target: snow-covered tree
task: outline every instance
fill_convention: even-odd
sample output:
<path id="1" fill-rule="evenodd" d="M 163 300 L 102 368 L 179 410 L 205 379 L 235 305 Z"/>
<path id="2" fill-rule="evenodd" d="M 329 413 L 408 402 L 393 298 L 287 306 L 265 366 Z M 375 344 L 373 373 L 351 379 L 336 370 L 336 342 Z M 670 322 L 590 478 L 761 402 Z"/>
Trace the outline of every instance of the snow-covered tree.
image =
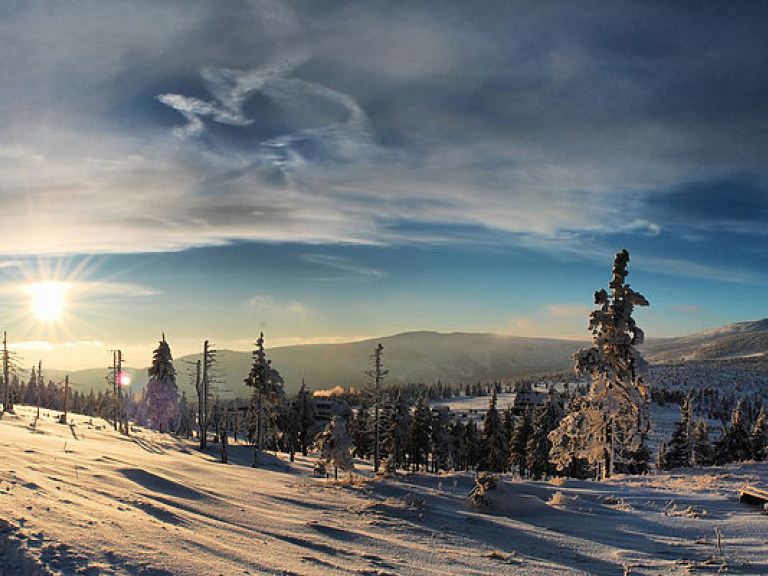
<path id="1" fill-rule="evenodd" d="M 388 457 L 396 467 L 400 467 L 406 464 L 407 452 L 409 448 L 409 444 L 412 421 L 412 417 L 410 411 L 410 406 L 402 392 L 398 392 L 394 405 L 388 408 L 385 412 L 382 423 L 383 433 L 383 448 Z"/>
<path id="2" fill-rule="evenodd" d="M 612 474 L 616 465 L 630 454 L 647 453 L 644 443 L 649 428 L 648 395 L 639 373 L 644 363 L 635 345 L 642 343 L 644 335 L 632 317 L 635 306 L 648 306 L 648 301 L 625 282 L 629 255 L 625 249 L 616 255 L 613 267 L 613 276 L 609 285 L 610 293 L 603 288 L 595 293 L 595 303 L 600 307 L 590 314 L 589 328 L 592 333 L 593 343 L 591 347 L 583 349 L 574 356 L 576 374 L 591 376 L 589 393 L 579 402 L 572 404 L 575 409 L 565 416 L 558 427 L 549 437 L 553 445 L 551 457 L 559 470 L 566 469 L 574 458 L 583 458 L 597 467 L 598 477 L 602 479 Z"/>
<path id="3" fill-rule="evenodd" d="M 723 464 L 730 462 L 739 462 L 750 460 L 753 456 L 749 421 L 746 416 L 747 410 L 747 403 L 745 398 L 742 398 L 732 413 L 730 422 L 716 446 L 716 463 Z"/>
<path id="4" fill-rule="evenodd" d="M 694 447 L 694 435 L 691 402 L 686 396 L 680 409 L 680 421 L 675 424 L 675 428 L 671 438 L 667 446 L 665 469 L 670 469 L 678 467 L 697 466 L 696 455 Z"/>
<path id="5" fill-rule="evenodd" d="M 550 462 L 549 457 L 552 445 L 548 438 L 549 433 L 556 429 L 562 414 L 562 408 L 557 402 L 551 390 L 547 402 L 539 406 L 535 410 L 532 423 L 532 430 L 526 445 L 526 464 L 530 477 L 534 479 L 544 479 L 555 472 Z"/>
<path id="6" fill-rule="evenodd" d="M 703 419 L 699 419 L 695 424 L 694 429 L 694 447 L 696 466 L 702 466 L 711 465 L 714 461 L 714 448 L 710 438 L 707 421 Z"/>
<path id="7" fill-rule="evenodd" d="M 278 371 L 271 366 L 271 361 L 267 360 L 264 349 L 264 336 L 263 331 L 259 337 L 252 355 L 252 366 L 248 376 L 245 380 L 246 384 L 253 389 L 251 404 L 249 431 L 250 440 L 254 443 L 256 451 L 261 450 L 265 447 L 267 432 L 270 426 L 274 424 L 276 407 L 284 397 L 283 380 Z M 258 458 L 255 451 L 254 466 Z"/>
<path id="8" fill-rule="evenodd" d="M 328 464 L 334 466 L 334 479 L 338 481 L 338 470 L 354 470 L 354 464 L 351 453 L 352 447 L 352 441 L 347 431 L 346 422 L 343 417 L 333 416 L 331 421 L 327 428 L 318 435 L 316 439 L 316 444 L 320 452 L 320 457 Z"/>
<path id="9" fill-rule="evenodd" d="M 361 458 L 367 458 L 371 456 L 373 452 L 373 434 L 372 427 L 373 425 L 370 408 L 366 406 L 361 406 L 355 414 L 350 428 L 350 432 L 353 442 L 355 456 Z"/>
<path id="10" fill-rule="evenodd" d="M 429 455 L 431 451 L 432 416 L 429 404 L 425 394 L 419 400 L 414 408 L 410 433 L 410 445 L 409 452 L 411 456 L 411 464 L 415 472 L 418 471 L 422 465 L 426 468 Z"/>
<path id="11" fill-rule="evenodd" d="M 316 415 L 314 401 L 312 394 L 307 387 L 302 378 L 302 384 L 296 399 L 296 409 L 298 414 L 299 424 L 299 442 L 303 456 L 307 455 L 308 446 L 310 445 L 317 426 L 316 421 Z"/>
<path id="12" fill-rule="evenodd" d="M 514 470 L 517 466 L 517 472 L 520 477 L 526 476 L 527 466 L 527 443 L 533 431 L 532 426 L 532 415 L 530 410 L 526 410 L 515 427 L 510 442 L 509 463 L 510 469 Z"/>
<path id="13" fill-rule="evenodd" d="M 147 413 L 150 427 L 163 432 L 169 432 L 175 429 L 178 412 L 179 397 L 176 382 L 176 373 L 173 365 L 171 351 L 163 333 L 162 339 L 159 343 L 158 348 L 154 351 L 152 364 L 148 370 L 149 378 L 146 389 Z"/>
<path id="14" fill-rule="evenodd" d="M 194 410 L 187 399 L 185 390 L 182 394 L 179 405 L 179 416 L 175 433 L 186 438 L 191 438 L 195 424 Z"/>
<path id="15" fill-rule="evenodd" d="M 768 446 L 768 419 L 764 407 L 761 407 L 752 430 L 751 434 L 752 454 L 754 459 L 758 461 L 762 461 L 766 459 L 766 449 Z"/>
<path id="16" fill-rule="evenodd" d="M 506 436 L 501 417 L 497 409 L 497 394 L 494 388 L 485 417 L 480 445 L 480 455 L 479 470 L 499 473 L 508 470 L 509 450 L 509 440 Z"/>
<path id="17" fill-rule="evenodd" d="M 455 448 L 451 433 L 451 414 L 448 408 L 438 410 L 435 417 L 432 422 L 431 443 L 432 441 L 432 472 L 436 473 L 440 470 L 449 470 L 455 466 Z"/>

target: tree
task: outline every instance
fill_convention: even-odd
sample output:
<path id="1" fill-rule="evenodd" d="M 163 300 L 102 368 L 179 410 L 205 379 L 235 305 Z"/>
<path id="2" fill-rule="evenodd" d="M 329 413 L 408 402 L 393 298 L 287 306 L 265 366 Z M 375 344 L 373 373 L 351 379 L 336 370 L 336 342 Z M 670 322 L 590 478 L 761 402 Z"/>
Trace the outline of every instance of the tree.
<path id="1" fill-rule="evenodd" d="M 689 397 L 684 397 L 682 405 L 680 409 L 680 421 L 675 425 L 675 429 L 667 446 L 665 469 L 669 469 L 680 467 L 696 466 L 696 453 L 694 447 L 694 436 L 691 405 Z"/>
<path id="2" fill-rule="evenodd" d="M 146 391 L 148 419 L 150 427 L 163 432 L 175 431 L 179 409 L 179 398 L 176 380 L 176 373 L 173 364 L 171 351 L 164 334 L 153 354 L 152 364 L 148 370 L 149 378 Z"/>
<path id="3" fill-rule="evenodd" d="M 766 459 L 766 448 L 768 445 L 768 421 L 764 407 L 761 407 L 760 411 L 757 417 L 751 433 L 752 454 L 755 460 L 762 461 Z"/>
<path id="4" fill-rule="evenodd" d="M 548 401 L 535 409 L 532 425 L 532 430 L 526 445 L 526 466 L 532 479 L 543 479 L 554 473 L 554 467 L 550 464 L 549 456 L 552 446 L 548 437 L 549 433 L 556 429 L 562 414 L 562 409 L 555 399 L 552 391 L 550 390 Z"/>
<path id="5" fill-rule="evenodd" d="M 396 398 L 394 405 L 387 410 L 383 418 L 384 436 L 383 444 L 384 450 L 391 461 L 397 468 L 406 464 L 406 454 L 409 447 L 409 443 L 412 421 L 409 404 L 400 390 Z"/>
<path id="6" fill-rule="evenodd" d="M 414 409 L 412 420 L 410 439 L 410 449 L 411 461 L 414 471 L 419 471 L 421 464 L 426 470 L 428 457 L 431 451 L 432 414 L 426 396 L 421 396 Z"/>
<path id="7" fill-rule="evenodd" d="M 183 390 L 179 405 L 179 417 L 175 433 L 186 438 L 191 438 L 194 427 L 194 412 L 192 407 L 188 402 L 185 391 Z"/>
<path id="8" fill-rule="evenodd" d="M 316 444 L 320 452 L 320 457 L 328 464 L 334 466 L 334 479 L 338 481 L 338 470 L 354 470 L 354 464 L 351 453 L 352 441 L 347 432 L 346 422 L 344 418 L 337 416 L 333 416 L 331 421 L 327 428 L 319 434 L 316 440 Z"/>
<path id="9" fill-rule="evenodd" d="M 484 420 L 480 448 L 480 458 L 479 469 L 485 471 L 501 473 L 507 470 L 509 457 L 509 440 L 506 436 L 501 418 L 496 407 L 497 403 L 497 394 L 494 388 L 487 412 Z"/>
<path id="10" fill-rule="evenodd" d="M 746 417 L 747 407 L 746 399 L 742 398 L 732 413 L 730 423 L 722 436 L 718 442 L 716 448 L 716 464 L 724 464 L 730 462 L 740 462 L 749 460 L 753 457 L 752 450 L 752 446 L 749 422 Z"/>
<path id="11" fill-rule="evenodd" d="M 517 471 L 520 477 L 526 476 L 527 464 L 527 442 L 533 431 L 532 424 L 532 418 L 530 410 L 526 410 L 515 428 L 512 436 L 510 440 L 509 462 L 511 470 L 517 467 Z"/>
<path id="12" fill-rule="evenodd" d="M 383 369 L 382 362 L 383 345 L 380 342 L 375 348 L 372 357 L 374 365 L 372 370 L 366 371 L 366 374 L 373 379 L 373 387 L 372 391 L 374 410 L 374 440 L 374 472 L 378 472 L 380 465 L 381 432 L 380 413 L 381 409 L 380 405 L 381 401 L 381 385 L 384 378 L 388 375 L 388 370 Z"/>
<path id="13" fill-rule="evenodd" d="M 351 435 L 354 447 L 354 455 L 359 458 L 367 458 L 373 453 L 372 422 L 370 410 L 367 406 L 361 406 L 356 412 L 351 425 Z"/>
<path id="14" fill-rule="evenodd" d="M 246 384 L 253 389 L 251 404 L 251 422 L 249 428 L 249 435 L 255 447 L 253 467 L 257 466 L 258 456 L 258 451 L 264 448 L 266 441 L 266 436 L 269 425 L 274 419 L 274 410 L 284 396 L 283 385 L 283 380 L 278 371 L 271 367 L 271 361 L 267 360 L 264 349 L 264 332 L 261 332 L 252 355 L 252 366 L 248 376 L 245 380 Z"/>
<path id="15" fill-rule="evenodd" d="M 449 408 L 437 409 L 436 415 L 432 421 L 431 444 L 432 442 L 432 472 L 436 473 L 440 470 L 449 470 L 455 466 L 456 458 L 456 452 L 451 433 L 451 414 Z"/>
<path id="16" fill-rule="evenodd" d="M 629 454 L 648 454 L 645 439 L 649 429 L 648 394 L 640 375 L 644 362 L 634 346 L 643 343 L 644 335 L 632 317 L 635 306 L 647 306 L 648 302 L 645 297 L 631 289 L 629 284 L 625 283 L 629 254 L 625 249 L 615 256 L 612 279 L 609 284 L 610 294 L 604 289 L 596 291 L 594 301 L 600 307 L 590 314 L 589 328 L 592 332 L 593 346 L 581 350 L 574 356 L 576 373 L 580 376 L 588 375 L 591 380 L 589 392 L 581 401 L 571 404 L 575 410 L 569 412 L 549 438 L 553 445 L 551 457 L 559 470 L 566 469 L 574 458 L 583 458 L 597 467 L 597 477 L 603 479 L 611 475 L 617 463 L 624 460 Z"/>
<path id="17" fill-rule="evenodd" d="M 307 456 L 308 447 L 311 443 L 316 426 L 316 415 L 314 401 L 312 394 L 307 388 L 302 378 L 302 384 L 296 399 L 296 409 L 298 413 L 299 423 L 299 442 L 303 456 Z"/>
<path id="18" fill-rule="evenodd" d="M 699 466 L 711 465 L 714 460 L 714 448 L 710 439 L 709 430 L 707 421 L 703 419 L 698 419 L 694 427 L 694 447 L 696 463 Z"/>

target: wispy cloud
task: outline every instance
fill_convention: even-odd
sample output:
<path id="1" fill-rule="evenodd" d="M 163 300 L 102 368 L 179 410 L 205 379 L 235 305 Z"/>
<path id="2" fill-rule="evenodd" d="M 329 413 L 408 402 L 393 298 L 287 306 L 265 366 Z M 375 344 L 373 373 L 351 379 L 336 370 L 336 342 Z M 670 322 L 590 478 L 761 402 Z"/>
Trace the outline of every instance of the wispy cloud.
<path id="1" fill-rule="evenodd" d="M 338 256 L 317 254 L 306 254 L 301 257 L 306 262 L 328 268 L 335 272 L 333 276 L 320 277 L 315 279 L 322 280 L 329 280 L 352 279 L 373 281 L 383 279 L 387 277 L 387 273 L 381 270 L 362 264 L 356 262 L 350 259 Z"/>
<path id="2" fill-rule="evenodd" d="M 261 294 L 257 294 L 250 298 L 247 305 L 262 312 L 300 314 L 305 314 L 309 311 L 306 306 L 297 300 L 287 301 L 279 300 L 269 295 Z"/>

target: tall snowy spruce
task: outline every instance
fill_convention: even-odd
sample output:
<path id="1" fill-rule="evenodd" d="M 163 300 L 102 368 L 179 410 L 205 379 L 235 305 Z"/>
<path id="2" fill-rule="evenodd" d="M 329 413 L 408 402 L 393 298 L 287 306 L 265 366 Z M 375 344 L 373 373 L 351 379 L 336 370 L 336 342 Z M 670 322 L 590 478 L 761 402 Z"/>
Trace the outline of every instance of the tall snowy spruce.
<path id="1" fill-rule="evenodd" d="M 149 378 L 146 391 L 147 413 L 150 427 L 163 432 L 170 432 L 175 430 L 179 409 L 179 398 L 176 380 L 176 374 L 173 364 L 171 350 L 163 335 L 158 347 L 153 353 L 153 359 L 152 364 L 148 370 Z"/>
<path id="2" fill-rule="evenodd" d="M 264 449 L 269 429 L 274 426 L 277 405 L 284 399 L 283 380 L 278 371 L 271 366 L 271 361 L 267 360 L 264 349 L 264 335 L 262 331 L 257 341 L 255 349 L 252 354 L 252 366 L 245 383 L 253 389 L 250 410 L 249 436 L 255 447 L 253 467 L 256 467 L 258 462 L 258 451 Z"/>
<path id="3" fill-rule="evenodd" d="M 338 481 L 338 469 L 350 471 L 354 469 L 354 464 L 351 452 L 352 452 L 353 444 L 347 430 L 345 418 L 334 415 L 331 421 L 327 428 L 317 436 L 316 443 L 321 459 L 334 468 L 334 479 Z"/>
<path id="4" fill-rule="evenodd" d="M 479 469 L 485 471 L 499 473 L 508 470 L 509 450 L 509 439 L 506 435 L 502 420 L 497 409 L 497 394 L 494 388 L 484 421 L 480 449 L 480 460 Z"/>
<path id="5" fill-rule="evenodd" d="M 646 464 L 639 461 L 650 456 L 645 440 L 649 429 L 648 394 L 639 372 L 645 362 L 634 346 L 643 342 L 644 335 L 631 316 L 636 306 L 649 306 L 646 298 L 633 290 L 626 282 L 629 254 L 625 249 L 615 256 L 612 279 L 609 285 L 610 293 L 603 288 L 595 293 L 595 303 L 600 307 L 590 314 L 589 328 L 592 333 L 593 345 L 574 354 L 575 372 L 579 375 L 588 375 L 591 379 L 590 389 L 586 396 L 571 404 L 571 410 L 549 437 L 553 445 L 551 457 L 558 470 L 566 469 L 574 459 L 582 458 L 595 467 L 597 478 L 604 479 L 622 468 L 635 470 Z"/>

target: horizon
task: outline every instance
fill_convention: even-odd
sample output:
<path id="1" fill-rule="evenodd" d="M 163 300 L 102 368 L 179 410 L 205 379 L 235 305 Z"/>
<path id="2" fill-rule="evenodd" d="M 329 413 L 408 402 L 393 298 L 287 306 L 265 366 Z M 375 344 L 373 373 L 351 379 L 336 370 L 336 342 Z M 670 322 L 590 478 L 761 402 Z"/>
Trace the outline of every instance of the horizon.
<path id="1" fill-rule="evenodd" d="M 0 297 L 0 326 L 25 362 L 66 370 L 110 364 L 110 350 L 120 348 L 131 366 L 147 366 L 163 332 L 176 358 L 196 352 L 207 338 L 223 349 L 249 350 L 261 330 L 268 348 L 315 343 L 341 343 L 414 331 L 502 333 L 516 336 L 586 340 L 594 292 L 608 285 L 614 255 L 625 247 L 630 253 L 628 282 L 651 302 L 635 316 L 649 338 L 680 336 L 765 316 L 764 295 L 768 286 L 768 105 L 765 101 L 768 40 L 762 29 L 768 4 L 641 5 L 487 2 L 481 10 L 462 2 L 324 3 L 234 0 L 223 7 L 216 1 L 107 4 L 93 0 L 76 3 L 12 2 L 0 6 L 0 102 Z"/>

